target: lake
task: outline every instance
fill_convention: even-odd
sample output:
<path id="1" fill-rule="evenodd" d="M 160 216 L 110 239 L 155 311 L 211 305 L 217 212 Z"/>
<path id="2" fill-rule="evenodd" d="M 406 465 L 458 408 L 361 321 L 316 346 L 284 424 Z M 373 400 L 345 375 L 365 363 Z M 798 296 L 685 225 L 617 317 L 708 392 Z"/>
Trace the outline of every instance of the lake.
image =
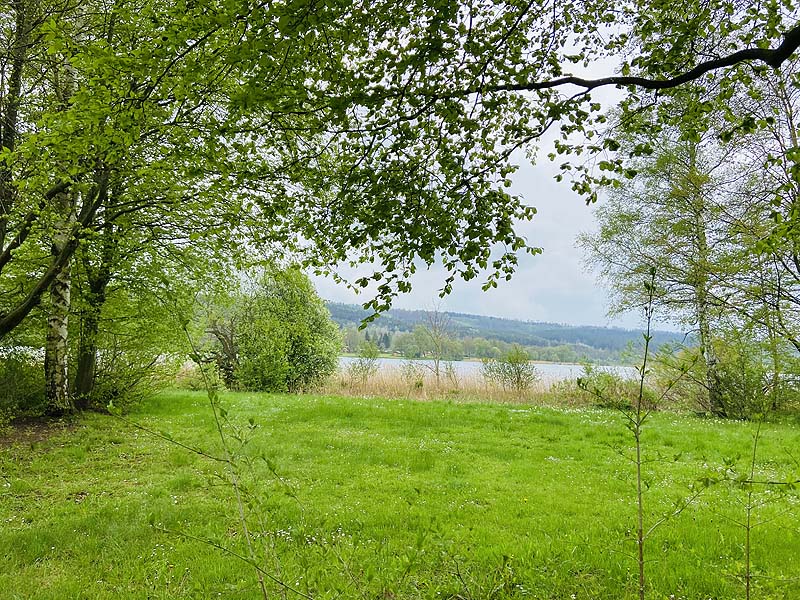
<path id="1" fill-rule="evenodd" d="M 583 374 L 583 365 L 558 363 L 535 363 L 535 368 L 542 380 L 551 382 L 568 379 L 575 379 Z M 480 376 L 482 364 L 480 361 L 450 361 L 446 364 L 451 364 L 459 376 L 469 376 L 476 377 Z M 634 367 L 619 366 L 597 366 L 596 368 L 613 372 L 627 379 L 634 379 L 638 376 Z M 399 370 L 404 362 L 410 362 L 406 359 L 396 358 L 377 358 L 379 369 L 384 370 Z M 339 360 L 340 369 L 344 370 L 351 363 L 359 359 L 352 357 L 341 356 Z M 432 368 L 433 360 L 414 360 L 413 362 L 426 365 Z M 444 369 L 445 362 L 441 361 L 439 369 Z"/>

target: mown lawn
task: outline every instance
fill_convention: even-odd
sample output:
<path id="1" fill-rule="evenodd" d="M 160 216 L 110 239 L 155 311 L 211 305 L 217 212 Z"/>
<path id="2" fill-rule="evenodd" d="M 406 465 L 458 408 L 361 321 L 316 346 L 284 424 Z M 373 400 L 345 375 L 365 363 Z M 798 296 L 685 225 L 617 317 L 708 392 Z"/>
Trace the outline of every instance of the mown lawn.
<path id="1" fill-rule="evenodd" d="M 266 458 L 239 460 L 255 547 L 265 571 L 313 598 L 620 599 L 636 597 L 634 478 L 629 456 L 632 439 L 619 412 L 585 409 L 568 411 L 515 405 L 452 404 L 310 396 L 226 394 L 223 399 L 231 420 L 246 427 L 251 416 L 256 426 L 242 456 Z M 248 565 L 214 546 L 246 554 L 232 489 L 226 482 L 225 465 L 158 438 L 108 415 L 82 416 L 74 427 L 37 442 L 0 446 L 0 598 L 257 598 L 261 592 Z M 728 483 L 711 486 L 690 506 L 656 530 L 646 543 L 649 598 L 694 600 L 744 598 L 744 528 L 746 490 Z M 752 452 L 754 425 L 656 413 L 645 429 L 648 523 L 673 510 L 673 502 L 691 494 L 687 486 L 705 476 L 719 477 L 731 463 L 743 470 Z M 782 486 L 756 487 L 752 545 L 755 599 L 800 598 L 800 540 L 797 493 Z M 154 397 L 127 418 L 217 456 L 222 454 L 204 393 L 170 392 Z M 758 448 L 758 479 L 796 479 L 800 468 L 800 429 L 789 425 L 763 425 Z M 268 581 L 268 591 L 277 598 L 302 597 Z"/>

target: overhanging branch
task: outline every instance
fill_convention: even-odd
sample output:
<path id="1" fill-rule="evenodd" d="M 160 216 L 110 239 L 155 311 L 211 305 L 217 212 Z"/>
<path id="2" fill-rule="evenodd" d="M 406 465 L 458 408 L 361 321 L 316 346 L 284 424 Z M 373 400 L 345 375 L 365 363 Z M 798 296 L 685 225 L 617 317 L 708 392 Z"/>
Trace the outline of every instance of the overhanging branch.
<path id="1" fill-rule="evenodd" d="M 71 259 L 79 244 L 81 232 L 91 224 L 99 207 L 107 200 L 108 188 L 108 170 L 104 169 L 100 175 L 95 195 L 84 204 L 70 233 L 69 239 L 60 252 L 54 257 L 46 271 L 40 276 L 26 296 L 8 312 L 0 314 L 0 340 L 12 331 L 39 303 L 42 296 L 55 278 Z M 60 184 L 47 193 L 56 194 L 69 187 L 65 184 Z"/>
<path id="2" fill-rule="evenodd" d="M 726 56 L 700 63 L 690 70 L 675 77 L 666 79 L 653 79 L 636 76 L 616 76 L 594 79 L 589 79 L 570 75 L 546 81 L 525 83 L 482 86 L 464 90 L 459 95 L 504 91 L 537 91 L 559 87 L 571 84 L 589 90 L 611 85 L 620 86 L 634 86 L 651 90 L 657 90 L 674 88 L 698 79 L 707 73 L 746 62 L 759 62 L 778 69 L 800 46 L 800 23 L 793 28 L 786 33 L 781 44 L 774 48 L 750 48 L 741 50 Z"/>

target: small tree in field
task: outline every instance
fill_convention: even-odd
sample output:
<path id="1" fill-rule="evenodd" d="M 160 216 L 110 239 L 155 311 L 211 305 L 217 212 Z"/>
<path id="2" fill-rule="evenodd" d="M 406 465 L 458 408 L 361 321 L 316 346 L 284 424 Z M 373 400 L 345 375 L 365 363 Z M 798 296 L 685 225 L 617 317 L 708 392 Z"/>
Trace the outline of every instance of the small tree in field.
<path id="1" fill-rule="evenodd" d="M 484 378 L 499 384 L 505 389 L 521 393 L 531 388 L 534 382 L 539 378 L 534 366 L 530 361 L 530 357 L 527 351 L 519 344 L 515 344 L 505 355 L 498 359 L 487 359 L 483 361 L 482 372 Z"/>
<path id="2" fill-rule="evenodd" d="M 359 345 L 358 356 L 348 367 L 347 374 L 350 380 L 353 385 L 364 385 L 369 378 L 375 375 L 378 369 L 378 359 L 380 352 L 378 346 L 374 342 L 368 341 L 364 341 Z"/>
<path id="3" fill-rule="evenodd" d="M 422 329 L 428 339 L 431 351 L 432 371 L 438 388 L 442 373 L 441 362 L 444 356 L 447 343 L 450 339 L 449 331 L 450 325 L 450 320 L 449 315 L 441 310 L 440 305 L 435 305 L 432 310 L 426 312 L 426 323 Z"/>

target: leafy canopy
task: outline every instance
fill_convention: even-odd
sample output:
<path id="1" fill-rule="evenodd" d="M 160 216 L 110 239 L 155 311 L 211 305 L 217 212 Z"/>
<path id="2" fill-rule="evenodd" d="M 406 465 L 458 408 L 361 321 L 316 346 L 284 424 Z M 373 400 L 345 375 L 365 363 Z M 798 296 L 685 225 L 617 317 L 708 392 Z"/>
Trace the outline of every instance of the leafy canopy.
<path id="1" fill-rule="evenodd" d="M 596 187 L 630 174 L 618 142 L 605 134 L 607 117 L 590 92 L 602 86 L 624 87 L 623 119 L 654 110 L 659 121 L 675 120 L 674 112 L 658 112 L 675 97 L 690 94 L 691 102 L 681 121 L 721 107 L 736 89 L 750 85 L 763 66 L 779 68 L 800 44 L 796 7 L 791 0 L 748 5 L 729 0 L 662 2 L 554 1 L 432 0 L 389 1 L 295 0 L 261 3 L 201 0 L 93 2 L 52 4 L 21 0 L 3 12 L 3 41 L 12 51 L 2 59 L 12 76 L 4 85 L 2 171 L 0 282 L 3 294 L 0 335 L 5 335 L 25 319 L 81 241 L 96 232 L 101 213 L 128 215 L 150 210 L 151 224 L 178 202 L 200 214 L 221 214 L 260 243 L 292 253 L 307 265 L 330 271 L 343 260 L 375 265 L 374 274 L 355 284 L 377 283 L 377 295 L 368 305 L 375 310 L 386 309 L 395 295 L 408 290 L 416 267 L 442 260 L 448 272 L 442 292 L 449 293 L 456 278 L 471 279 L 485 272 L 487 287 L 512 276 L 520 253 L 539 251 L 515 232 L 516 222 L 532 219 L 536 210 L 508 191 L 520 151 L 534 152 L 536 140 L 552 127 L 560 128 L 554 155 L 572 153 L 591 157 L 586 164 L 569 160 L 561 167 L 572 172 L 574 189 L 592 199 Z M 63 250 L 55 257 L 48 254 L 50 225 L 60 218 L 58 194 L 69 194 L 76 218 Z M 593 80 L 574 75 L 601 58 L 617 63 L 620 75 Z M 165 182 L 170 193 L 115 195 L 113 185 L 122 173 L 128 189 L 152 191 Z M 224 230 L 214 225 L 205 234 L 222 236 Z"/>

